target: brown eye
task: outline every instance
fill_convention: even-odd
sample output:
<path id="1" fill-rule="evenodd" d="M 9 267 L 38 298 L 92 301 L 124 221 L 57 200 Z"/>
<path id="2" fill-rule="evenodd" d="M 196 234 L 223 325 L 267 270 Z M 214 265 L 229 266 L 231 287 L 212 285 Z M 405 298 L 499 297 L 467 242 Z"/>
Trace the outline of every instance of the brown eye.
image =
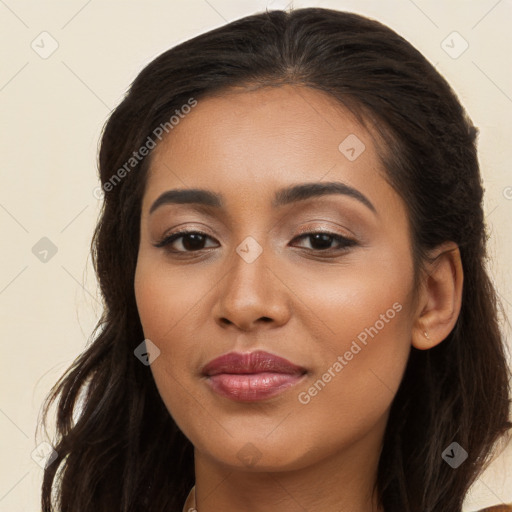
<path id="1" fill-rule="evenodd" d="M 315 252 L 322 251 L 342 250 L 358 244 L 355 241 L 334 233 L 322 232 L 312 232 L 303 234 L 295 239 L 309 239 L 312 248 Z M 336 242 L 337 247 L 331 247 L 333 242 Z"/>
<path id="2" fill-rule="evenodd" d="M 196 252 L 205 249 L 204 245 L 205 245 L 207 239 L 211 239 L 211 237 L 205 233 L 194 231 L 181 231 L 169 235 L 155 245 L 157 247 L 165 247 L 172 252 Z M 172 248 L 172 246 L 176 241 L 182 239 L 181 244 L 184 250 Z"/>
<path id="3" fill-rule="evenodd" d="M 201 251 L 208 248 L 205 245 L 208 240 L 215 240 L 206 233 L 195 231 L 179 231 L 166 236 L 160 241 L 154 245 L 159 248 L 165 247 L 169 252 L 176 253 L 191 253 Z M 358 245 L 356 241 L 345 237 L 335 233 L 321 232 L 313 232 L 309 233 L 305 233 L 293 240 L 309 239 L 311 247 L 309 250 L 313 252 L 328 252 L 343 251 L 352 246 Z M 182 247 L 180 250 L 172 246 L 179 240 Z M 332 246 L 333 242 L 337 245 Z"/>

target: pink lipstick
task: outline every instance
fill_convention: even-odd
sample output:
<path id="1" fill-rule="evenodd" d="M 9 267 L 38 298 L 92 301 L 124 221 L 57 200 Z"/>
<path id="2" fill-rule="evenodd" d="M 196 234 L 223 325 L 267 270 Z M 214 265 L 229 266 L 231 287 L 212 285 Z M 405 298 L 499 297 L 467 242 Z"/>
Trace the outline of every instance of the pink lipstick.
<path id="1" fill-rule="evenodd" d="M 259 401 L 275 396 L 301 381 L 306 372 L 305 369 L 281 357 L 262 351 L 257 351 L 244 354 L 233 352 L 223 355 L 209 362 L 201 371 L 207 378 L 207 382 L 213 391 L 225 397 L 238 401 Z"/>

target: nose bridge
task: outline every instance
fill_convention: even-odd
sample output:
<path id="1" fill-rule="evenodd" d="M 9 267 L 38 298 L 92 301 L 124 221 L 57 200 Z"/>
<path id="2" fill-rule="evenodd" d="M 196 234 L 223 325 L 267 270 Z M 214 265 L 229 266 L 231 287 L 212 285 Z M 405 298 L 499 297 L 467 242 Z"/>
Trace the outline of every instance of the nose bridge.
<path id="1" fill-rule="evenodd" d="M 237 325 L 241 328 L 246 329 L 255 322 L 263 318 L 267 323 L 270 319 L 279 323 L 283 321 L 286 314 L 286 307 L 282 291 L 278 290 L 278 283 L 269 268 L 273 259 L 269 253 L 270 249 L 266 248 L 253 236 L 247 236 L 236 246 L 229 263 L 228 275 L 223 279 L 216 306 L 216 317 L 225 323 L 229 322 Z"/>
<path id="2" fill-rule="evenodd" d="M 229 295 L 231 299 L 241 303 L 249 301 L 256 301 L 258 296 L 261 301 L 264 289 L 268 284 L 268 269 L 266 268 L 268 263 L 268 248 L 264 251 L 263 245 L 253 236 L 247 236 L 236 246 L 230 262 L 230 274 L 226 281 L 227 289 L 225 289 L 225 296 Z"/>

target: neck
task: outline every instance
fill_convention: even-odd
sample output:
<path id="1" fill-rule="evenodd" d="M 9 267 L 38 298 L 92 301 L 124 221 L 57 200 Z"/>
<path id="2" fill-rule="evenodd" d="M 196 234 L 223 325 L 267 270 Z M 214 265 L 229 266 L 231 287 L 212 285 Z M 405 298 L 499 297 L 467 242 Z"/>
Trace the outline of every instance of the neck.
<path id="1" fill-rule="evenodd" d="M 269 468 L 263 470 L 234 467 L 224 465 L 195 450 L 195 466 L 196 480 L 195 491 L 197 512 L 212 512 L 220 510 L 224 512 L 233 512 L 243 510 L 247 512 L 274 512 L 277 508 L 281 512 L 294 512 L 306 510 L 310 512 L 382 512 L 376 494 L 372 491 L 376 480 L 378 463 L 385 424 L 373 430 L 364 438 L 349 446 L 333 452 L 327 457 L 317 461 L 313 464 L 287 471 L 279 471 Z"/>

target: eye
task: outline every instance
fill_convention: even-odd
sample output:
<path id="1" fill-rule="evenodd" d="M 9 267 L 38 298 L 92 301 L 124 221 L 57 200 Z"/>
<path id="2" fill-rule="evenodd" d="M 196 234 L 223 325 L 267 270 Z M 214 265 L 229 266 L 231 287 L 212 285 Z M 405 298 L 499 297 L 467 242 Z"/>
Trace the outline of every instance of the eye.
<path id="1" fill-rule="evenodd" d="M 205 233 L 197 231 L 184 231 L 176 232 L 164 237 L 164 238 L 154 245 L 159 248 L 164 247 L 171 252 L 182 253 L 199 251 L 205 249 L 204 245 L 207 238 L 213 239 Z M 182 239 L 181 244 L 185 250 L 178 250 L 171 247 L 178 239 Z"/>
<path id="2" fill-rule="evenodd" d="M 339 250 L 343 251 L 348 248 L 357 245 L 356 241 L 335 233 L 325 232 L 313 232 L 305 233 L 300 236 L 295 238 L 294 240 L 309 239 L 314 252 L 331 252 Z M 337 243 L 337 247 L 330 247 L 333 242 Z"/>
<path id="3" fill-rule="evenodd" d="M 154 245 L 159 248 L 165 247 L 168 251 L 176 253 L 187 253 L 200 251 L 206 249 L 205 244 L 208 239 L 215 240 L 207 234 L 199 231 L 191 231 L 183 230 L 166 236 Z M 335 233 L 325 232 L 308 232 L 297 237 L 292 241 L 305 239 L 309 239 L 312 247 L 312 252 L 325 252 L 342 251 L 357 244 L 356 241 Z M 174 243 L 179 240 L 183 249 L 177 249 L 172 247 Z M 333 242 L 337 243 L 337 247 L 332 247 Z"/>

